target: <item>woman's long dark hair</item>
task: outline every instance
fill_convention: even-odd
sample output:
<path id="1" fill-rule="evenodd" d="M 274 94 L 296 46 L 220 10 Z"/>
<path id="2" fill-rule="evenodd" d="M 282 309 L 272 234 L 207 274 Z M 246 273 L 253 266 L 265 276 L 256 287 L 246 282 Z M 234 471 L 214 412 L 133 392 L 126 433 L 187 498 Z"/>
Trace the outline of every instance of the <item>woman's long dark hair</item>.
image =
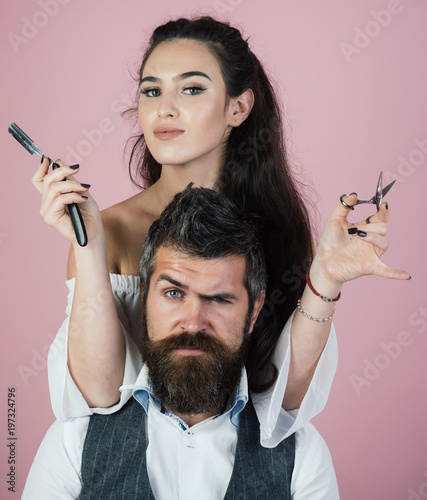
<path id="1" fill-rule="evenodd" d="M 246 365 L 251 391 L 262 392 L 271 387 L 277 376 L 277 369 L 271 364 L 271 355 L 283 328 L 293 311 L 305 285 L 305 272 L 313 259 L 309 216 L 289 167 L 285 149 L 280 109 L 272 86 L 260 62 L 250 49 L 239 30 L 209 17 L 201 17 L 193 20 L 183 19 L 171 21 L 155 29 L 143 58 L 139 74 L 140 80 L 147 60 L 155 48 L 163 42 L 179 39 L 195 40 L 206 44 L 218 59 L 225 83 L 228 98 L 239 97 L 245 90 L 252 89 L 254 96 L 254 105 L 248 118 L 239 126 L 232 129 L 223 157 L 223 168 L 217 183 L 217 190 L 236 203 L 241 209 L 256 216 L 258 222 L 267 264 L 268 280 L 266 301 L 253 332 Z M 153 157 L 146 146 L 143 134 L 133 138 L 135 142 L 131 151 L 129 169 L 132 181 L 141 188 L 138 177 L 146 188 L 159 179 L 162 167 Z"/>

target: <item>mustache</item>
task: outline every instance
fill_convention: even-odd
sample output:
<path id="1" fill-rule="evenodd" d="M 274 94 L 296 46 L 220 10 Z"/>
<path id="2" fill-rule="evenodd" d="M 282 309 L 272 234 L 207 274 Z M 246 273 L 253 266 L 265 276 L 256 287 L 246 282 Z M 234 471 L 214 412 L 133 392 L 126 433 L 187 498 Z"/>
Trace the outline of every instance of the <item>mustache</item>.
<path id="1" fill-rule="evenodd" d="M 147 347 L 151 350 L 151 348 L 155 350 L 161 349 L 163 353 L 166 353 L 177 349 L 186 348 L 199 349 L 209 353 L 221 354 L 226 355 L 230 350 L 219 340 L 209 335 L 202 331 L 199 331 L 195 333 L 189 333 L 187 330 L 179 334 L 173 335 L 167 338 L 155 341 L 151 341 Z"/>

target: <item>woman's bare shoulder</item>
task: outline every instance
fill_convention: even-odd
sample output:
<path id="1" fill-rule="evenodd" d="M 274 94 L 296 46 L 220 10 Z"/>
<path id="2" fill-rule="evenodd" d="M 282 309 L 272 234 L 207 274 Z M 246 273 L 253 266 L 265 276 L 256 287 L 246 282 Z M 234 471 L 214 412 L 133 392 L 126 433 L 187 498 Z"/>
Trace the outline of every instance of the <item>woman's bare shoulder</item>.
<path id="1" fill-rule="evenodd" d="M 104 230 L 106 233 L 106 238 L 115 238 L 115 235 L 119 236 L 124 224 L 127 224 L 129 219 L 131 216 L 131 209 L 132 203 L 130 203 L 133 197 L 132 198 L 125 200 L 105 209 L 101 211 L 101 216 L 103 224 Z"/>
<path id="2" fill-rule="evenodd" d="M 106 209 L 101 212 L 105 235 L 107 248 L 108 264 L 110 272 L 121 274 L 137 274 L 137 268 L 139 257 L 146 234 L 152 222 L 158 217 L 150 211 L 149 197 L 147 191 L 143 191 L 130 198 L 125 200 Z"/>
<path id="3" fill-rule="evenodd" d="M 104 228 L 106 232 L 106 237 L 115 239 L 122 236 L 129 231 L 136 231 L 147 223 L 147 221 L 152 221 L 152 214 L 150 213 L 147 192 L 147 190 L 139 193 L 108 208 L 101 211 L 101 215 Z"/>
<path id="4" fill-rule="evenodd" d="M 105 235 L 106 243 L 108 267 L 110 273 L 117 274 L 122 274 L 139 275 L 139 261 L 144 240 L 149 228 L 152 223 L 160 214 L 153 210 L 153 204 L 149 194 L 149 188 L 127 199 L 101 211 L 101 216 Z M 68 280 L 76 275 L 76 267 L 73 248 L 71 245 L 68 260 L 67 272 Z"/>

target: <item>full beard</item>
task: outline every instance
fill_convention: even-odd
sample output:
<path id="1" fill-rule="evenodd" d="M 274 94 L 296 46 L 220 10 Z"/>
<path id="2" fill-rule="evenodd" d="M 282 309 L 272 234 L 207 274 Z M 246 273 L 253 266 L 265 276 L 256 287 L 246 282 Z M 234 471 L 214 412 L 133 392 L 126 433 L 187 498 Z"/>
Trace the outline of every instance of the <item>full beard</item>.
<path id="1" fill-rule="evenodd" d="M 143 317 L 142 348 L 143 360 L 147 366 L 154 394 L 164 407 L 175 413 L 186 415 L 209 413 L 217 409 L 223 409 L 233 391 L 239 382 L 249 343 L 249 336 L 245 327 L 242 345 L 236 350 L 231 349 L 220 341 L 202 332 L 191 334 L 187 332 L 157 341 L 149 340 L 145 313 Z M 182 355 L 175 351 L 181 348 L 191 348 L 204 350 L 201 355 Z"/>

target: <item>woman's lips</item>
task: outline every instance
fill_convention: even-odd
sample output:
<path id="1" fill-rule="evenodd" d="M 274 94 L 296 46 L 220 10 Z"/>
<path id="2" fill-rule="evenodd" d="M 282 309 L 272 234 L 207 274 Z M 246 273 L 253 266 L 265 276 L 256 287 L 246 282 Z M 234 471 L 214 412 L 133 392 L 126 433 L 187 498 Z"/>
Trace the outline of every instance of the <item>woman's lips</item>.
<path id="1" fill-rule="evenodd" d="M 164 127 L 159 127 L 155 128 L 153 132 L 156 138 L 163 140 L 167 140 L 175 138 L 184 133 L 184 131 L 180 129 L 174 127 L 170 127 L 162 126 Z"/>

